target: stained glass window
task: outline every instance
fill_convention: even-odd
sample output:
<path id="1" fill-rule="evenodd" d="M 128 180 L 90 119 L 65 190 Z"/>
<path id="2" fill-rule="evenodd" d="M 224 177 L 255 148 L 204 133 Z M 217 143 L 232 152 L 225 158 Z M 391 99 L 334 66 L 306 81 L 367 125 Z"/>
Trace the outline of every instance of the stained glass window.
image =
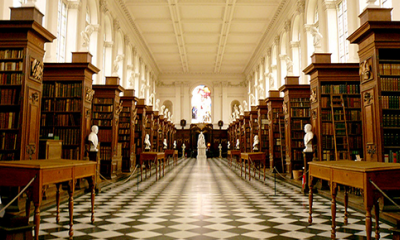
<path id="1" fill-rule="evenodd" d="M 192 95 L 192 123 L 211 123 L 211 93 L 210 89 L 206 86 L 203 85 L 199 85 L 193 90 Z"/>

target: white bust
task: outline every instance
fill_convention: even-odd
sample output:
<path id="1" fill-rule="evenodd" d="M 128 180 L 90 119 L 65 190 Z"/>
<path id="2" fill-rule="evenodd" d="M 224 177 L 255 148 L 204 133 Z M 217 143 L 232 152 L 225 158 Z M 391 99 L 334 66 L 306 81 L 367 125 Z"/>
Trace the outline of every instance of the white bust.
<path id="1" fill-rule="evenodd" d="M 145 146 L 145 150 L 150 150 L 151 142 L 150 144 L 149 136 L 147 133 L 145 136 L 145 142 L 144 140 Z"/>
<path id="2" fill-rule="evenodd" d="M 196 147 L 201 148 L 206 148 L 206 145 L 204 135 L 201 131 L 198 138 L 198 146 Z"/>
<path id="3" fill-rule="evenodd" d="M 256 151 L 258 150 L 258 146 L 257 146 L 259 142 L 259 140 L 258 135 L 256 135 L 254 136 L 253 145 L 253 150 Z"/>
<path id="4" fill-rule="evenodd" d="M 312 131 L 311 132 L 312 128 L 311 124 L 306 124 L 304 127 L 305 134 L 304 138 L 304 142 L 305 148 L 303 151 L 304 152 L 312 152 L 312 140 L 314 135 Z"/>
<path id="5" fill-rule="evenodd" d="M 238 138 L 236 144 L 236 149 L 239 150 L 240 148 L 240 142 Z"/>
<path id="6" fill-rule="evenodd" d="M 173 145 L 173 149 L 176 149 L 176 140 L 174 140 Z"/>
<path id="7" fill-rule="evenodd" d="M 230 141 L 228 141 L 227 144 L 227 149 L 230 149 Z"/>
<path id="8" fill-rule="evenodd" d="M 183 142 L 182 146 L 183 151 L 186 147 L 184 143 Z"/>
<path id="9" fill-rule="evenodd" d="M 98 152 L 98 135 L 97 137 L 98 131 L 98 127 L 97 125 L 93 125 L 91 128 L 91 132 L 88 137 L 88 141 L 92 144 L 90 144 L 90 152 Z"/>
<path id="10" fill-rule="evenodd" d="M 167 139 L 164 139 L 163 143 L 164 147 L 162 148 L 167 149 L 167 144 L 168 146 L 167 141 Z"/>

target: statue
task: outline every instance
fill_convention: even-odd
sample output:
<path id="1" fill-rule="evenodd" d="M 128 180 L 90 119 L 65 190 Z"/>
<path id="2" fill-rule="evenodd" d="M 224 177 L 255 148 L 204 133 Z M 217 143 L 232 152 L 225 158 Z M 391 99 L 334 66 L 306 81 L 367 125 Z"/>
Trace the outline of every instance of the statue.
<path id="1" fill-rule="evenodd" d="M 319 52 L 321 49 L 321 40 L 323 37 L 321 33 L 319 31 L 317 27 L 313 26 L 311 28 L 311 33 L 313 37 L 313 44 L 315 51 L 315 52 Z"/>
<path id="2" fill-rule="evenodd" d="M 314 135 L 312 131 L 311 132 L 312 128 L 311 124 L 306 124 L 304 127 L 305 134 L 304 138 L 304 142 L 305 148 L 303 151 L 304 152 L 312 152 L 312 140 Z"/>
<path id="3" fill-rule="evenodd" d="M 240 115 L 244 115 L 244 110 L 242 105 L 239 105 L 239 107 Z"/>
<path id="4" fill-rule="evenodd" d="M 81 35 L 83 39 L 82 47 L 87 48 L 89 45 L 90 41 L 90 37 L 94 30 L 94 27 L 90 24 L 86 26 L 84 31 L 81 32 Z"/>
<path id="5" fill-rule="evenodd" d="M 243 107 L 244 105 L 243 109 L 244 107 L 244 111 L 249 111 L 248 104 L 246 100 L 243 101 Z"/>
<path id="6" fill-rule="evenodd" d="M 227 144 L 227 149 L 230 149 L 230 141 L 228 141 Z"/>
<path id="7" fill-rule="evenodd" d="M 240 150 L 240 142 L 238 138 L 236 144 L 236 149 L 239 150 Z"/>
<path id="8" fill-rule="evenodd" d="M 182 158 L 185 157 L 185 149 L 186 147 L 184 142 L 182 145 Z"/>
<path id="9" fill-rule="evenodd" d="M 239 110 L 237 105 L 235 103 L 234 108 L 235 118 L 239 118 L 240 116 Z"/>
<path id="10" fill-rule="evenodd" d="M 164 139 L 163 144 L 164 148 L 163 146 L 163 149 L 167 149 L 168 144 L 167 143 L 167 139 Z"/>
<path id="11" fill-rule="evenodd" d="M 200 132 L 198 139 L 198 148 L 200 147 L 204 147 L 205 149 L 206 145 L 204 136 L 202 132 Z"/>
<path id="12" fill-rule="evenodd" d="M 258 135 L 256 135 L 254 136 L 253 145 L 253 151 L 258 151 L 258 147 L 257 146 L 259 142 L 259 140 Z"/>
<path id="13" fill-rule="evenodd" d="M 151 142 L 150 144 L 149 136 L 147 133 L 145 136 L 145 142 L 144 140 L 145 146 L 145 150 L 150 150 Z"/>
<path id="14" fill-rule="evenodd" d="M 219 158 L 222 158 L 222 147 L 221 142 L 218 147 L 219 151 Z"/>
<path id="15" fill-rule="evenodd" d="M 91 132 L 88 137 L 88 141 L 91 143 L 90 146 L 90 152 L 98 152 L 98 135 L 97 137 L 98 131 L 98 127 L 97 125 L 93 125 L 91 128 Z"/>
<path id="16" fill-rule="evenodd" d="M 159 105 L 160 99 L 156 99 L 154 108 L 157 112 L 159 109 Z"/>
<path id="17" fill-rule="evenodd" d="M 176 149 L 176 140 L 174 140 L 173 145 L 173 149 Z"/>
<path id="18" fill-rule="evenodd" d="M 160 109 L 160 115 L 163 115 L 164 113 L 165 105 L 162 105 Z"/>

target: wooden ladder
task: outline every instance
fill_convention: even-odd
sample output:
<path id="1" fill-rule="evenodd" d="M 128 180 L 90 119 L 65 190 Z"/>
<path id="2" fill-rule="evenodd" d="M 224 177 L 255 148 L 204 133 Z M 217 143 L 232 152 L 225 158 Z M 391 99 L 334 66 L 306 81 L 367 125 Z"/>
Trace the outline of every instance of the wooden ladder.
<path id="1" fill-rule="evenodd" d="M 346 159 L 350 160 L 349 136 L 348 132 L 348 128 L 346 116 L 346 111 L 343 96 L 343 94 L 331 94 L 330 99 L 331 110 L 331 114 L 333 126 L 334 143 L 335 149 L 335 160 L 341 160 Z M 339 150 L 343 150 L 346 155 L 339 159 L 339 155 L 338 146 L 341 147 Z M 342 141 L 338 141 L 339 138 Z"/>

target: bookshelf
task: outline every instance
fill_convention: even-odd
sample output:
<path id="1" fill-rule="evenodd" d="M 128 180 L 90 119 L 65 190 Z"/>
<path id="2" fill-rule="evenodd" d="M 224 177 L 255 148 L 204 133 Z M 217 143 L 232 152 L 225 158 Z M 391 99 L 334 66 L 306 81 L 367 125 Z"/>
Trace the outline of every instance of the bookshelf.
<path id="1" fill-rule="evenodd" d="M 241 132 L 242 136 L 243 136 L 241 140 L 242 146 L 241 145 L 242 152 L 250 152 L 252 151 L 251 144 L 251 139 L 250 141 L 251 135 L 250 116 L 250 112 L 246 111 L 245 110 L 243 117 L 243 119 L 241 115 Z"/>
<path id="2" fill-rule="evenodd" d="M 269 125 L 268 112 L 268 108 L 267 104 L 265 100 L 259 100 L 259 105 L 257 106 L 258 116 L 258 121 L 259 127 L 258 125 L 259 133 L 259 150 L 260 152 L 264 152 L 266 156 L 269 156 Z M 268 157 L 265 159 L 269 159 Z"/>
<path id="3" fill-rule="evenodd" d="M 151 147 L 150 151 L 154 151 L 154 148 L 157 144 L 158 143 L 154 141 L 154 120 L 154 116 L 153 107 L 151 106 L 147 106 L 146 115 L 147 120 L 146 123 L 146 127 L 145 131 L 149 136 L 150 137 Z"/>
<path id="4" fill-rule="evenodd" d="M 136 107 L 137 111 L 135 131 L 135 135 L 136 153 L 136 159 L 139 159 L 142 152 L 144 152 L 144 140 L 146 132 L 145 130 L 146 128 L 146 124 L 147 120 L 146 113 L 147 107 L 145 104 L 145 99 L 139 99 L 138 98 L 137 103 Z M 137 166 L 138 162 L 136 162 Z"/>
<path id="5" fill-rule="evenodd" d="M 400 96 L 400 44 L 399 37 L 400 21 L 391 21 L 391 9 L 377 8 L 367 8 L 360 16 L 360 27 L 352 34 L 347 38 L 351 43 L 359 45 L 360 71 L 359 79 L 360 83 L 362 117 L 362 121 L 369 124 L 363 124 L 363 135 L 364 157 L 365 161 L 388 162 L 399 162 L 400 143 L 400 106 L 399 102 Z M 376 36 L 373 38 L 368 36 Z"/>
<path id="6" fill-rule="evenodd" d="M 92 125 L 97 125 L 99 129 L 98 137 L 100 145 L 99 154 L 100 152 L 100 173 L 105 177 L 111 179 L 116 178 L 118 173 L 119 173 L 122 160 L 118 154 L 117 147 L 118 149 L 118 138 L 119 116 L 123 108 L 122 104 L 120 101 L 120 93 L 124 93 L 124 89 L 119 84 L 120 79 L 117 77 L 106 77 L 106 83 L 103 85 L 93 85 L 93 90 L 95 91 L 92 106 Z"/>
<path id="7" fill-rule="evenodd" d="M 48 42 L 52 42 L 55 38 L 51 33 L 42 26 L 42 22 L 43 14 L 33 7 L 26 7 L 22 8 L 11 8 L 11 16 L 10 20 L 0 20 L 0 27 L 0 125 L 0 160 L 38 159 L 39 142 L 40 110 L 42 96 L 42 84 L 44 44 Z"/>
<path id="8" fill-rule="evenodd" d="M 311 90 L 311 117 L 310 119 L 316 145 L 312 147 L 315 151 L 314 160 L 320 160 L 325 161 L 347 159 L 355 159 L 356 154 L 363 155 L 362 140 L 361 103 L 359 88 L 360 83 L 359 76 L 359 66 L 355 63 L 331 63 L 330 53 L 316 53 L 312 55 L 312 62 L 308 67 L 304 69 L 305 73 L 311 76 L 310 86 Z"/>
<path id="9" fill-rule="evenodd" d="M 160 141 L 159 137 L 159 132 L 158 132 L 160 125 L 159 126 L 160 119 L 159 112 L 157 111 L 153 111 L 153 127 L 152 132 L 153 130 L 152 137 L 153 135 L 153 140 L 152 144 L 153 146 L 152 148 L 154 152 L 157 152 L 160 148 L 161 147 L 162 149 L 162 145 L 160 145 L 160 143 L 162 144 L 162 140 Z"/>
<path id="10" fill-rule="evenodd" d="M 124 96 L 120 98 L 122 103 L 122 110 L 120 114 L 119 120 L 118 135 L 118 142 L 121 143 L 122 153 L 122 172 L 132 172 L 136 164 L 136 152 L 135 135 L 136 109 L 136 105 L 137 99 L 134 94 L 135 94 L 135 90 L 131 89 L 126 89 L 124 92 Z"/>
<path id="11" fill-rule="evenodd" d="M 285 159 L 287 172 L 292 174 L 292 170 L 301 170 L 306 167 L 303 159 L 304 141 L 304 125 L 310 123 L 310 114 L 311 110 L 310 95 L 310 85 L 299 85 L 299 77 L 291 76 L 287 76 L 285 79 L 285 84 L 278 90 L 284 93 L 283 110 L 285 122 L 285 126 L 286 154 Z"/>
<path id="12" fill-rule="evenodd" d="M 280 92 L 277 90 L 269 90 L 269 96 L 266 101 L 268 108 L 269 130 L 269 145 L 270 167 L 271 171 L 274 167 L 281 173 L 285 172 L 285 163 L 284 159 L 285 155 L 285 127 L 283 111 L 283 99 L 280 95 Z"/>
<path id="13" fill-rule="evenodd" d="M 58 136 L 62 143 L 62 159 L 84 159 L 87 155 L 85 145 L 87 142 L 87 137 L 91 131 L 91 116 L 93 95 L 92 84 L 92 76 L 100 71 L 91 63 L 92 55 L 87 52 L 76 52 L 72 54 L 72 63 L 45 63 L 43 75 L 43 94 L 41 111 L 40 134 L 42 138 L 47 138 L 50 134 L 54 136 Z"/>
<path id="14" fill-rule="evenodd" d="M 258 115 L 257 106 L 251 106 L 250 117 L 250 144 L 251 152 L 255 152 L 253 151 L 259 152 L 260 150 L 260 142 L 257 147 L 259 149 L 257 150 L 253 150 L 254 136 L 256 136 L 257 135 L 260 139 L 259 134 L 259 128 Z"/>
<path id="15" fill-rule="evenodd" d="M 158 152 L 163 152 L 163 144 L 164 136 L 165 122 L 164 115 L 159 115 L 159 120 L 157 132 L 158 132 Z M 186 146 L 188 145 L 186 144 L 185 144 Z"/>

